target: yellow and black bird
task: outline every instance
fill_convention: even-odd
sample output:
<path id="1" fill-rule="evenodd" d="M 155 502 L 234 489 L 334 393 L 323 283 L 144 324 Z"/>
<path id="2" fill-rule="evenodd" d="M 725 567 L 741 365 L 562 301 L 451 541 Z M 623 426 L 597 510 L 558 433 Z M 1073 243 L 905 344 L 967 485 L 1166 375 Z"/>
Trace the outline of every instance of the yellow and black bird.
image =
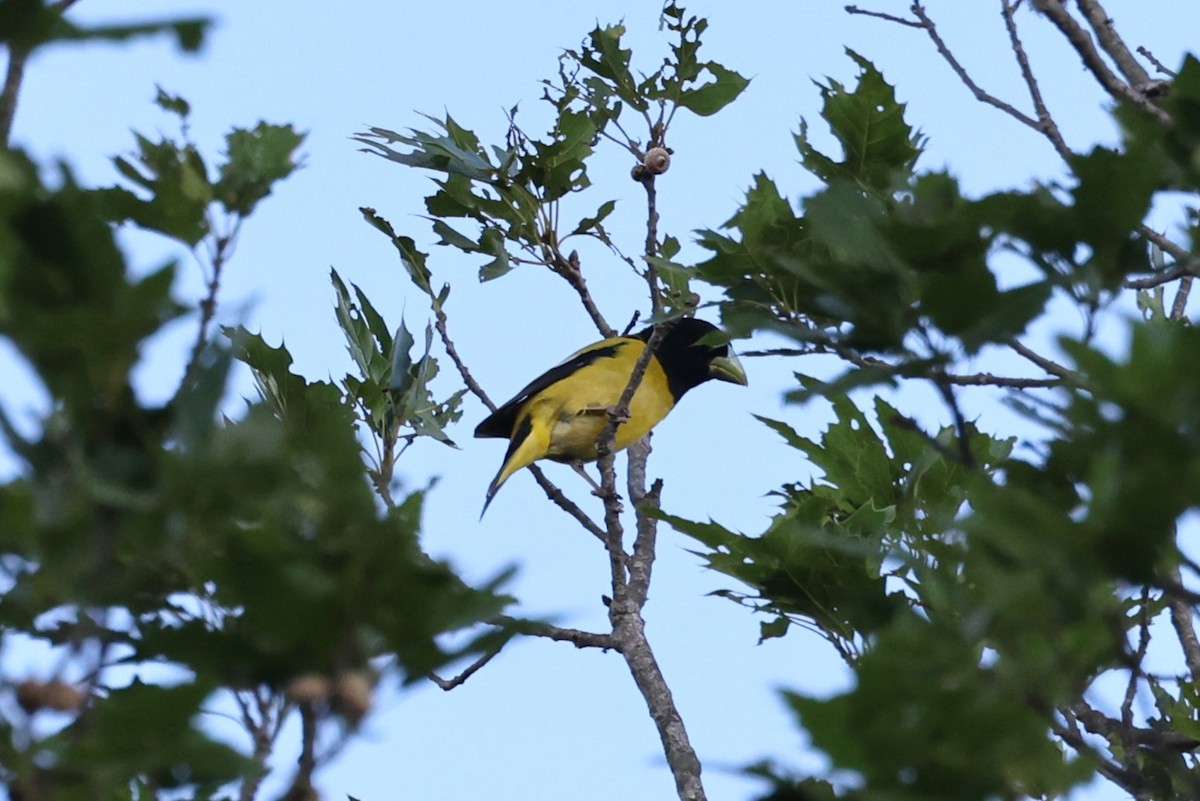
<path id="1" fill-rule="evenodd" d="M 502 466 L 487 490 L 484 512 L 503 483 L 516 471 L 544 458 L 569 464 L 598 459 L 596 443 L 608 422 L 608 411 L 616 405 L 629 382 L 633 369 L 653 332 L 652 326 L 634 335 L 609 338 L 587 346 L 534 380 L 477 426 L 474 436 L 511 439 Z M 711 378 L 746 385 L 746 374 L 728 344 L 699 344 L 699 340 L 719 330 L 713 324 L 692 317 L 678 320 L 661 339 L 631 400 L 628 417 L 616 430 L 614 450 L 621 450 L 641 439 L 666 416 L 687 391 Z"/>

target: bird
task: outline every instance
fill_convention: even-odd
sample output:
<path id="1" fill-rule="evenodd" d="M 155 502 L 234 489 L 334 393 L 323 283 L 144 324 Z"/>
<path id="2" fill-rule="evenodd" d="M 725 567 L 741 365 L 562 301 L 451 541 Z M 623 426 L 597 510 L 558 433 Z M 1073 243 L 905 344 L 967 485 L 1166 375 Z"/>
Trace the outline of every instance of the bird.
<path id="1" fill-rule="evenodd" d="M 583 348 L 530 383 L 476 426 L 475 438 L 505 438 L 511 440 L 499 471 L 488 487 L 481 517 L 505 481 L 517 471 L 542 458 L 572 464 L 582 473 L 581 463 L 598 459 L 597 442 L 630 380 L 635 366 L 654 331 L 653 325 L 633 335 L 607 338 Z M 659 423 L 689 390 L 711 379 L 747 386 L 746 372 L 728 344 L 701 344 L 699 340 L 720 331 L 713 323 L 687 316 L 674 322 L 661 338 L 630 403 L 627 417 L 616 429 L 613 451 L 620 451 L 643 438 Z"/>

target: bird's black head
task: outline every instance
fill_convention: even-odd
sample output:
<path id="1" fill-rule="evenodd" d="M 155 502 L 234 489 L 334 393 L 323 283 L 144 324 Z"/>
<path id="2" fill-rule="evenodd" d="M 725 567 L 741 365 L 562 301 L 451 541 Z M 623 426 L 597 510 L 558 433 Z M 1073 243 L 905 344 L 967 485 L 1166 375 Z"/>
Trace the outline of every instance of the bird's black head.
<path id="1" fill-rule="evenodd" d="M 719 331 L 712 323 L 695 318 L 682 318 L 675 322 L 660 342 L 655 354 L 667 377 L 669 389 L 676 402 L 690 389 L 710 379 L 715 379 L 743 385 L 747 384 L 746 374 L 740 363 L 727 344 L 698 344 L 703 337 Z M 648 342 L 654 329 L 650 327 L 638 333 L 636 337 Z"/>

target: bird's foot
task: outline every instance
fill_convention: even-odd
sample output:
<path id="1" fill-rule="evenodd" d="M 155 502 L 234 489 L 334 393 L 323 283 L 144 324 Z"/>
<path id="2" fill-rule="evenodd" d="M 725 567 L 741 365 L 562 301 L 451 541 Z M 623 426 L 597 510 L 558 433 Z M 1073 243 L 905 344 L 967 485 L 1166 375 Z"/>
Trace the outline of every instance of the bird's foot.
<path id="1" fill-rule="evenodd" d="M 586 470 L 582 462 L 570 462 L 571 467 L 592 487 L 592 494 L 600 499 L 605 500 L 611 495 L 605 491 L 602 485 L 595 480 Z M 622 510 L 621 499 L 620 495 L 614 492 L 611 496 L 615 501 L 618 513 Z"/>

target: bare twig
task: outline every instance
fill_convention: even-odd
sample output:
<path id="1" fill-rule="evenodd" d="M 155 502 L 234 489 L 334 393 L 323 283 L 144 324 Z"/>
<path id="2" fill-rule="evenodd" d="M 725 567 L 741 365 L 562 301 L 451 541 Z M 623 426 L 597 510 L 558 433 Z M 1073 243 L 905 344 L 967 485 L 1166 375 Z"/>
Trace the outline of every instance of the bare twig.
<path id="1" fill-rule="evenodd" d="M 1194 277 L 1196 273 L 1196 266 L 1189 262 L 1172 268 L 1163 272 L 1154 274 L 1144 279 L 1132 279 L 1124 282 L 1123 287 L 1131 289 L 1149 289 L 1186 277 Z"/>
<path id="2" fill-rule="evenodd" d="M 9 46 L 8 60 L 3 88 L 0 92 L 0 147 L 9 147 L 11 134 L 20 92 L 28 59 L 32 50 L 27 47 Z M 77 0 L 58 0 L 50 6 L 61 14 L 74 5 Z"/>
<path id="3" fill-rule="evenodd" d="M 1008 343 L 1010 347 L 1020 355 L 1035 364 L 1049 374 L 1068 381 L 1077 381 L 1080 377 L 1078 373 L 1052 360 L 1037 353 L 1016 339 Z"/>
<path id="4" fill-rule="evenodd" d="M 0 146 L 7 147 L 9 143 L 19 95 L 26 65 L 30 52 L 27 48 L 10 47 L 9 51 L 7 69 L 3 89 L 0 93 Z"/>
<path id="5" fill-rule="evenodd" d="M 549 499 L 583 526 L 583 528 L 602 542 L 606 541 L 605 530 L 594 521 L 576 504 L 567 497 L 560 488 L 548 479 L 538 465 L 534 464 L 528 468 Z"/>
<path id="6" fill-rule="evenodd" d="M 299 707 L 301 722 L 301 752 L 298 758 L 298 769 L 288 793 L 285 798 L 305 799 L 314 797 L 312 780 L 317 766 L 315 747 L 317 732 L 317 713 L 313 703 L 301 703 Z"/>
<path id="7" fill-rule="evenodd" d="M 620 650 L 620 645 L 611 634 L 587 631 L 578 629 L 562 627 L 543 622 L 519 620 L 503 616 L 497 619 L 497 622 L 510 627 L 515 631 L 527 635 L 573 644 L 577 648 L 597 648 L 603 650 Z"/>
<path id="8" fill-rule="evenodd" d="M 1179 320 L 1183 318 L 1185 314 L 1187 303 L 1194 280 L 1194 276 L 1185 276 L 1180 281 L 1176 296 L 1170 314 L 1171 319 Z"/>
<path id="9" fill-rule="evenodd" d="M 1200 267 L 1200 261 L 1194 260 L 1187 248 L 1171 240 L 1164 234 L 1154 230 L 1142 223 L 1139 227 L 1139 234 L 1180 263 L 1193 261 L 1192 271 Z"/>
<path id="10" fill-rule="evenodd" d="M 1010 116 L 1028 126 L 1037 130 L 1043 130 L 1041 123 L 1008 103 L 992 95 L 984 90 L 973 80 L 942 39 L 933 20 L 929 17 L 921 3 L 913 3 L 911 10 L 919 21 L 919 25 L 915 26 L 925 30 L 938 52 L 962 82 L 978 100 L 1001 110 Z"/>
<path id="11" fill-rule="evenodd" d="M 1111 759 L 1108 755 L 1090 744 L 1079 729 L 1079 723 L 1083 723 L 1085 728 L 1094 734 L 1101 733 L 1094 730 L 1095 720 L 1092 716 L 1101 714 L 1084 704 L 1078 704 L 1072 708 L 1060 710 L 1066 721 L 1065 725 L 1051 720 L 1051 728 L 1054 733 L 1079 753 L 1088 755 L 1095 761 L 1098 772 L 1116 784 L 1127 789 L 1133 784 L 1133 780 L 1124 768 Z M 1087 721 L 1079 714 L 1081 710 L 1089 717 Z"/>
<path id="12" fill-rule="evenodd" d="M 582 273 L 577 252 L 573 251 L 566 258 L 554 247 L 544 243 L 548 262 L 552 271 L 564 278 L 576 292 L 589 316 L 604 338 L 616 337 L 616 331 L 608 323 L 595 304 Z"/>
<path id="13" fill-rule="evenodd" d="M 200 317 L 196 337 L 193 344 L 180 386 L 181 391 L 188 385 L 196 370 L 203 350 L 208 341 L 208 329 L 214 319 L 217 307 L 217 301 L 223 270 L 235 247 L 242 218 L 238 215 L 227 233 L 216 236 L 212 243 L 212 248 L 209 254 L 210 273 L 206 296 L 199 303 Z M 211 219 L 208 226 L 212 230 Z"/>
<path id="14" fill-rule="evenodd" d="M 500 653 L 505 643 L 501 642 L 483 654 L 459 674 L 448 680 L 440 677 L 434 673 L 429 673 L 429 678 L 441 689 L 448 692 L 465 683 L 468 679 Z"/>
<path id="15" fill-rule="evenodd" d="M 233 694 L 241 715 L 241 723 L 251 737 L 254 745 L 251 759 L 255 767 L 243 782 L 239 792 L 239 801 L 254 801 L 263 780 L 269 772 L 267 762 L 272 753 L 275 740 L 278 734 L 282 716 L 282 704 L 275 699 L 268 690 L 260 689 L 255 691 L 237 691 Z M 249 704 L 252 699 L 254 703 L 254 708 Z"/>
<path id="16" fill-rule="evenodd" d="M 936 368 L 930 375 L 930 379 L 941 395 L 952 416 L 958 441 L 958 461 L 967 468 L 974 468 L 976 464 L 974 455 L 970 447 L 970 432 L 964 415 L 954 393 L 953 385 L 942 379 L 943 374 Z"/>
<path id="17" fill-rule="evenodd" d="M 1192 604 L 1175 594 L 1167 593 L 1167 600 L 1171 621 L 1179 640 L 1184 656 L 1185 661 L 1193 681 L 1200 680 L 1200 645 L 1194 625 L 1194 610 Z M 1176 567 L 1171 573 L 1171 579 L 1174 584 L 1182 587 L 1182 578 L 1180 572 Z"/>
<path id="18" fill-rule="evenodd" d="M 659 217 L 656 207 L 657 194 L 654 174 L 649 174 L 641 182 L 645 190 L 647 199 L 647 231 L 645 243 L 646 265 L 645 278 L 648 286 L 651 303 L 652 315 L 657 316 L 661 309 L 661 299 L 659 288 L 658 272 L 650 258 L 656 255 L 658 251 L 657 236 L 657 228 Z"/>
<path id="19" fill-rule="evenodd" d="M 1037 129 L 1044 134 L 1065 161 L 1073 155 L 1066 143 L 1044 100 L 1038 83 L 1019 35 L 1015 18 L 1016 5 L 1008 0 L 1001 0 L 1003 18 L 1009 35 L 1010 45 L 1037 114 Z"/>
<path id="20" fill-rule="evenodd" d="M 629 598 L 641 609 L 647 601 L 656 551 L 657 520 L 650 513 L 659 508 L 663 482 L 658 478 L 652 484 L 650 490 L 646 491 L 645 463 L 650 447 L 648 440 L 631 447 L 629 462 L 628 489 L 631 502 L 636 510 L 637 531 L 629 562 Z M 643 448 L 647 454 L 640 453 Z"/>
<path id="21" fill-rule="evenodd" d="M 435 327 L 443 345 L 468 389 L 493 413 L 498 407 L 490 399 L 486 393 L 471 374 L 467 366 L 459 354 L 448 332 L 447 318 L 441 304 L 435 302 L 432 304 L 435 315 Z"/>
<path id="22" fill-rule="evenodd" d="M 844 6 L 844 10 L 851 15 L 859 15 L 877 18 L 898 24 L 919 29 L 925 27 L 919 22 L 885 13 L 867 9 L 863 9 L 853 5 Z"/>
<path id="23" fill-rule="evenodd" d="M 1139 46 L 1136 51 L 1149 61 L 1160 73 L 1172 78 L 1177 77 L 1177 72 L 1168 68 L 1157 59 L 1150 50 L 1143 46 Z"/>
<path id="24" fill-rule="evenodd" d="M 1171 125 L 1171 118 L 1164 110 L 1156 106 L 1138 89 L 1125 82 L 1110 69 L 1096 48 L 1091 36 L 1068 11 L 1066 5 L 1056 0 L 1038 0 L 1035 5 L 1059 30 L 1081 58 L 1085 66 L 1109 94 L 1115 99 L 1131 102 L 1154 116 L 1164 125 Z M 1086 2 L 1081 0 L 1081 6 Z"/>
<path id="25" fill-rule="evenodd" d="M 1030 389 L 1055 387 L 1061 384 L 1063 379 L 1059 377 L 1047 378 L 1037 378 L 1013 376 L 1000 376 L 986 371 L 972 374 L 944 373 L 939 374 L 939 382 L 955 386 L 992 386 L 1011 389 Z M 902 374 L 906 368 L 903 364 L 894 364 L 878 358 L 859 354 L 851 349 L 842 347 L 832 349 L 821 345 L 809 348 L 776 348 L 748 351 L 741 355 L 748 357 L 773 356 L 800 356 L 833 352 L 845 360 L 858 366 L 887 369 Z"/>
<path id="26" fill-rule="evenodd" d="M 1133 706 L 1140 680 L 1141 670 L 1150 642 L 1150 621 L 1149 604 L 1151 599 L 1149 587 L 1144 587 L 1140 598 L 1137 647 L 1130 660 L 1129 677 L 1120 710 L 1121 714 L 1121 724 L 1118 730 L 1121 739 L 1126 767 L 1132 774 L 1140 771 L 1136 755 L 1136 744 L 1134 738 Z"/>
<path id="27" fill-rule="evenodd" d="M 1115 29 L 1112 19 L 1101 6 L 1098 0 L 1077 0 L 1078 7 L 1091 26 L 1101 47 L 1115 63 L 1126 80 L 1140 93 L 1151 83 L 1151 78 L 1137 61 Z"/>

